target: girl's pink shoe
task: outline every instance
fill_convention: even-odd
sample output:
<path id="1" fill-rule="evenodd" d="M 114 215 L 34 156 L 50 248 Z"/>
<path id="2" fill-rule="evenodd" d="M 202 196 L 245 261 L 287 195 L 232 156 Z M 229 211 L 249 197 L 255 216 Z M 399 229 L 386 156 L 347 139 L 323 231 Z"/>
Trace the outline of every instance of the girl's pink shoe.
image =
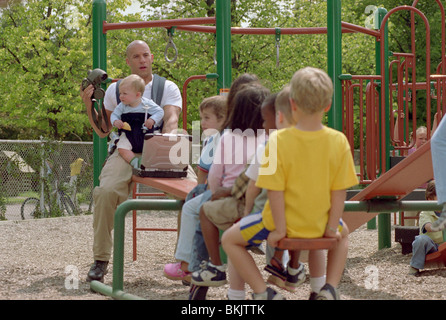
<path id="1" fill-rule="evenodd" d="M 164 268 L 164 274 L 166 278 L 173 280 L 183 280 L 190 281 L 190 273 L 186 272 L 181 269 L 181 262 L 176 263 L 166 264 Z"/>

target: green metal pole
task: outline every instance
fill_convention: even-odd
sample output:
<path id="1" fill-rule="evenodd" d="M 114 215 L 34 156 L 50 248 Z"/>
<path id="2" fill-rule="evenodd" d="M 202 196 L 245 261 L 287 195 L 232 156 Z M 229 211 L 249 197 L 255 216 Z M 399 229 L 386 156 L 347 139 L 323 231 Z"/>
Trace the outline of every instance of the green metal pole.
<path id="1" fill-rule="evenodd" d="M 334 90 L 332 106 L 328 114 L 328 126 L 337 130 L 342 130 L 342 86 L 339 77 L 342 73 L 342 37 L 341 14 L 341 0 L 327 0 L 327 55 L 328 61 L 327 65 L 328 69 L 328 75 L 332 78 L 333 82 Z"/>
<path id="2" fill-rule="evenodd" d="M 378 39 L 376 39 L 375 44 L 375 71 L 376 75 L 380 75 L 381 73 L 381 49 L 380 51 L 381 41 Z M 382 8 L 378 8 L 374 13 L 374 28 L 375 30 L 379 30 L 382 20 L 386 13 L 386 10 Z M 376 229 L 376 217 L 372 219 L 367 223 L 367 228 L 370 229 Z M 378 87 L 378 91 L 379 91 L 383 88 L 379 87 Z"/>
<path id="3" fill-rule="evenodd" d="M 216 40 L 217 62 L 217 72 L 219 76 L 217 81 L 218 93 L 221 89 L 230 88 L 232 81 L 232 64 L 231 41 L 231 0 L 217 0 L 216 5 Z"/>
<path id="4" fill-rule="evenodd" d="M 389 63 L 388 58 L 389 54 L 388 41 L 388 26 L 386 22 L 384 39 L 380 39 L 380 44 L 376 47 L 378 51 L 380 46 L 384 46 L 385 52 L 382 62 L 381 59 L 380 54 L 378 54 L 380 64 L 376 66 L 377 70 L 377 74 L 381 74 L 381 63 L 385 65 L 385 87 L 381 83 L 380 91 L 384 90 L 385 99 L 384 114 L 384 119 L 390 119 L 389 102 Z M 391 213 L 382 213 L 378 215 L 378 249 L 391 248 Z M 390 126 L 389 121 L 385 121 L 384 125 L 380 120 L 380 131 L 384 130 L 384 138 L 380 135 L 380 139 L 385 139 L 380 143 L 385 145 L 384 156 L 386 160 L 385 167 L 386 171 L 390 169 Z M 377 26 L 380 26 L 384 17 L 387 13 L 387 10 L 383 8 L 378 8 L 375 13 L 375 22 Z M 382 113 L 382 107 L 380 110 L 380 117 Z M 381 98 L 380 100 L 380 106 L 381 108 Z"/>
<path id="5" fill-rule="evenodd" d="M 106 19 L 106 0 L 93 0 L 92 13 L 92 43 L 93 65 L 93 69 L 99 68 L 105 71 L 107 70 L 106 51 L 106 35 L 103 31 L 103 23 Z M 99 186 L 99 177 L 102 167 L 107 155 L 107 138 L 100 138 L 94 131 L 93 135 L 94 159 L 94 186 Z M 103 89 L 105 89 L 106 84 L 102 84 Z"/>
<path id="6" fill-rule="evenodd" d="M 391 246 L 391 213 L 380 213 L 377 218 L 378 222 L 378 249 L 380 250 L 386 248 L 390 248 Z"/>
<path id="7" fill-rule="evenodd" d="M 132 199 L 124 202 L 117 207 L 114 219 L 114 236 L 113 259 L 113 289 L 97 281 L 92 281 L 90 286 L 92 290 L 111 296 L 118 299 L 133 299 L 136 297 L 123 292 L 124 259 L 124 248 L 125 226 L 125 218 L 128 212 L 135 210 L 168 210 L 172 211 L 181 209 L 184 201 L 178 200 L 153 199 L 149 200 L 145 199 Z"/>
<path id="8" fill-rule="evenodd" d="M 217 84 L 217 94 L 219 94 L 221 89 L 229 89 L 232 83 L 232 64 L 231 33 L 231 0 L 216 0 L 216 40 L 217 62 L 217 71 L 218 75 Z M 226 261 L 226 254 L 220 247 L 220 254 L 223 261 Z"/>
<path id="9" fill-rule="evenodd" d="M 390 118 L 389 97 L 390 92 L 389 85 L 389 59 L 390 51 L 389 53 L 388 34 L 388 23 L 386 23 L 384 27 L 385 28 L 384 37 L 376 47 L 379 63 L 383 63 L 386 67 L 384 76 L 386 85 L 383 89 L 382 85 L 380 90 L 384 90 L 385 97 L 384 118 L 389 119 Z M 384 141 L 380 141 L 385 145 L 386 170 L 390 170 L 390 153 L 391 149 L 390 136 L 390 125 L 389 121 L 385 121 L 384 125 L 381 122 L 381 130 L 385 131 Z M 387 13 L 387 10 L 383 8 L 378 8 L 375 13 L 375 20 L 379 27 L 383 19 Z M 379 45 L 383 45 L 385 49 L 384 61 L 381 61 L 380 57 L 380 53 L 378 53 Z M 377 74 L 381 74 L 381 65 L 377 63 L 376 67 L 377 69 Z"/>

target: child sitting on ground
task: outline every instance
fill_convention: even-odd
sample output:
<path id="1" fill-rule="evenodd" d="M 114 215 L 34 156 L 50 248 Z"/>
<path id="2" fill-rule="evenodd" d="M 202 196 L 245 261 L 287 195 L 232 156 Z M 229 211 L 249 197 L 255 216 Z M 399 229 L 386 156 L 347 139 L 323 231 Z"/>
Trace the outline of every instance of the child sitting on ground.
<path id="1" fill-rule="evenodd" d="M 197 183 L 206 190 L 207 175 L 210 168 L 215 150 L 218 144 L 220 133 L 226 120 L 227 108 L 227 100 L 225 96 L 212 96 L 204 99 L 199 107 L 201 122 L 201 126 L 204 134 L 208 136 L 203 143 L 203 147 L 199 161 L 197 175 Z M 200 204 L 207 198 L 207 194 L 212 192 L 208 190 L 186 201 L 182 208 L 180 228 L 175 257 L 179 262 L 166 264 L 164 268 L 164 275 L 171 280 L 184 280 L 189 281 L 190 277 L 188 269 L 196 227 L 198 223 L 198 209 Z"/>
<path id="2" fill-rule="evenodd" d="M 232 188 L 236 179 L 245 169 L 248 162 L 254 155 L 258 141 L 257 134 L 262 128 L 261 106 L 264 100 L 269 94 L 269 90 L 259 84 L 254 83 L 245 85 L 234 97 L 229 123 L 229 129 L 226 129 L 220 140 L 208 178 L 209 186 L 212 192 L 212 200 L 203 204 L 200 210 L 200 223 L 210 260 L 207 265 L 203 265 L 202 269 L 192 273 L 192 284 L 200 286 L 218 286 L 226 283 L 226 269 L 221 260 L 219 252 L 219 232 L 217 228 L 224 230 L 243 215 L 243 207 L 231 197 L 227 197 L 227 190 Z M 214 221 L 215 225 L 209 221 L 209 216 Z"/>
<path id="3" fill-rule="evenodd" d="M 438 251 L 438 246 L 444 242 L 443 233 L 442 231 L 432 231 L 432 224 L 437 221 L 440 215 L 440 212 L 426 211 L 421 211 L 419 218 L 420 234 L 416 237 L 412 244 L 412 250 L 413 254 L 411 259 L 409 271 L 409 275 L 418 275 L 424 267 L 426 256 L 428 254 Z M 435 184 L 435 180 L 431 180 L 427 185 L 425 195 L 426 200 L 437 200 L 437 197 Z"/>
<path id="4" fill-rule="evenodd" d="M 277 247 L 279 241 L 285 237 L 296 238 L 317 238 L 324 237 L 337 238 L 338 244 L 328 252 L 326 283 L 319 292 L 317 299 L 338 299 L 339 295 L 336 288 L 342 276 L 348 251 L 348 240 L 345 230 L 339 231 L 338 226 L 343 212 L 347 189 L 358 184 L 350 146 L 344 134 L 322 125 L 322 117 L 330 109 L 333 90 L 333 83 L 326 73 L 319 69 L 307 67 L 296 72 L 291 81 L 290 102 L 294 119 L 299 121 L 293 127 L 277 131 L 271 134 L 265 151 L 269 161 L 263 161 L 256 185 L 268 189 L 268 199 L 262 212 L 245 217 L 223 233 L 222 244 L 229 259 L 239 274 L 251 287 L 254 299 L 283 299 L 275 290 L 267 287 L 255 262 L 245 248 L 248 244 L 257 245 L 266 239 L 271 247 Z M 299 266 L 298 257 L 291 256 L 290 265 L 293 269 Z"/>
<path id="5" fill-rule="evenodd" d="M 119 152 L 123 159 L 136 168 L 139 166 L 139 160 L 134 153 L 141 153 L 143 146 L 145 133 L 151 132 L 162 123 L 164 115 L 164 110 L 152 100 L 142 96 L 145 90 L 145 82 L 139 75 L 133 74 L 121 80 L 119 85 L 120 103 L 115 109 L 111 115 L 110 120 L 114 127 L 118 128 L 119 138 L 116 145 Z"/>

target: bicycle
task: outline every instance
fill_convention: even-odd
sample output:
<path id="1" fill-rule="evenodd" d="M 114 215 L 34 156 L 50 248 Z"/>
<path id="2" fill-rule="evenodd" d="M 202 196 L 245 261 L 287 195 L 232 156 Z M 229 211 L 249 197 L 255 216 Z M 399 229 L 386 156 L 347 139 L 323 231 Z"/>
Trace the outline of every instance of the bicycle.
<path id="1" fill-rule="evenodd" d="M 81 214 L 81 210 L 70 197 L 65 193 L 64 188 L 60 188 L 56 172 L 56 177 L 54 180 L 54 191 L 51 192 L 47 191 L 47 195 L 45 198 L 45 181 L 44 177 L 48 177 L 52 171 L 49 163 L 45 160 L 46 173 L 42 167 L 41 172 L 41 198 L 31 197 L 26 198 L 21 206 L 20 212 L 23 220 L 31 218 L 48 217 L 54 212 L 54 204 L 51 200 L 56 196 L 55 201 L 60 215 L 64 215 L 65 213 L 70 216 Z M 73 188 L 73 196 L 76 197 L 76 181 L 82 166 L 85 163 L 84 160 L 79 158 L 71 165 L 80 160 L 80 167 L 76 170 L 76 174 L 72 175 L 68 184 L 68 188 Z"/>

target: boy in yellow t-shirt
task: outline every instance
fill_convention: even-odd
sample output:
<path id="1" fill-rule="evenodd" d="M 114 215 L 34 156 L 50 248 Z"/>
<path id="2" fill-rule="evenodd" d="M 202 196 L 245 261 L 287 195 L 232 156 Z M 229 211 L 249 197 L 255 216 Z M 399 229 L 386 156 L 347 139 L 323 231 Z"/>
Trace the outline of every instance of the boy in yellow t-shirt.
<path id="1" fill-rule="evenodd" d="M 262 213 L 248 215 L 224 233 L 222 243 L 229 259 L 240 275 L 251 287 L 254 299 L 281 299 L 280 294 L 267 287 L 255 262 L 245 248 L 246 244 L 259 245 L 265 238 L 272 247 L 276 247 L 279 241 L 284 237 L 305 238 L 333 237 L 338 239 L 338 245 L 328 253 L 326 285 L 320 290 L 317 299 L 338 299 L 339 295 L 336 289 L 342 275 L 348 251 L 348 229 L 339 230 L 338 226 L 342 216 L 347 189 L 358 183 L 350 147 L 345 135 L 322 124 L 322 117 L 330 109 L 333 90 L 332 81 L 325 72 L 319 69 L 308 67 L 296 72 L 291 81 L 290 101 L 294 118 L 299 120 L 295 126 L 277 131 L 270 136 L 256 185 L 268 190 L 268 199 Z M 292 257 L 292 261 L 298 262 L 298 257 Z"/>

